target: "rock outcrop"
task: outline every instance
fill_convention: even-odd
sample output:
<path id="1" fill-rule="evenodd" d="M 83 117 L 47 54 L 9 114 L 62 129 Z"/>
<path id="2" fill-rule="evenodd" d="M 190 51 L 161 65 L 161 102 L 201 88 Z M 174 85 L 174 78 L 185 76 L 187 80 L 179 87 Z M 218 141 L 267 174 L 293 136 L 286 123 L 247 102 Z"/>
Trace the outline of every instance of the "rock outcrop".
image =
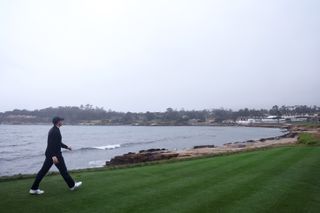
<path id="1" fill-rule="evenodd" d="M 115 165 L 120 165 L 133 164 L 147 162 L 152 161 L 156 161 L 169 159 L 178 157 L 179 154 L 174 152 L 169 151 L 165 149 L 150 149 L 148 150 L 142 150 L 137 153 L 134 153 L 130 152 L 126 154 L 120 156 L 116 156 L 109 161 L 106 162 L 106 166 Z"/>
<path id="2" fill-rule="evenodd" d="M 197 145 L 199 146 L 194 146 L 193 149 L 207 148 L 214 148 L 217 146 L 213 145 Z"/>

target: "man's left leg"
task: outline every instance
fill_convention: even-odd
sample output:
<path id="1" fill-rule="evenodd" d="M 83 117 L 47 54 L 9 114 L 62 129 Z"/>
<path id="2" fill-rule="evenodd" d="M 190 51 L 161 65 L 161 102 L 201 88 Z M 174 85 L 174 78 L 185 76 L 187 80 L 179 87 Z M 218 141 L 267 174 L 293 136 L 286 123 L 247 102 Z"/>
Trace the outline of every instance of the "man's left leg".
<path id="1" fill-rule="evenodd" d="M 58 157 L 58 159 L 59 163 L 54 165 L 58 168 L 58 169 L 60 173 L 64 179 L 67 184 L 69 188 L 71 188 L 75 186 L 75 182 L 69 174 L 66 167 L 64 160 L 65 159 L 61 156 L 62 157 Z"/>

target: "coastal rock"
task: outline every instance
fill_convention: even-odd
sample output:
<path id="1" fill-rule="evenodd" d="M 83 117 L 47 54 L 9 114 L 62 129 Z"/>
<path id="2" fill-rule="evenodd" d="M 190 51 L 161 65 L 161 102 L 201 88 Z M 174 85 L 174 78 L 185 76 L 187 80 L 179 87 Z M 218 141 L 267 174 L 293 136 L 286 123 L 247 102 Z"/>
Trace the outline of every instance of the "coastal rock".
<path id="1" fill-rule="evenodd" d="M 164 151 L 168 151 L 167 150 L 163 148 L 164 149 L 155 149 L 141 150 L 138 152 L 141 153 L 154 152 Z"/>
<path id="2" fill-rule="evenodd" d="M 193 149 L 207 148 L 214 148 L 217 146 L 213 145 L 197 145 L 199 146 L 194 146 Z"/>
<path id="3" fill-rule="evenodd" d="M 290 132 L 282 136 L 284 138 L 293 138 L 297 136 L 299 134 L 295 132 Z"/>
<path id="4" fill-rule="evenodd" d="M 263 138 L 259 139 L 260 142 L 264 142 L 268 140 L 276 140 L 280 138 L 276 137 L 270 137 L 268 138 Z"/>
<path id="5" fill-rule="evenodd" d="M 142 150 L 138 152 L 140 153 L 133 153 L 131 152 L 120 156 L 116 156 L 109 161 L 105 162 L 107 166 L 112 165 L 119 165 L 134 164 L 139 163 L 152 161 L 156 161 L 174 158 L 178 157 L 178 153 L 171 152 L 165 149 L 150 149 L 148 150 Z"/>
<path id="6" fill-rule="evenodd" d="M 234 147 L 237 148 L 245 148 L 247 146 L 244 144 L 238 144 Z"/>

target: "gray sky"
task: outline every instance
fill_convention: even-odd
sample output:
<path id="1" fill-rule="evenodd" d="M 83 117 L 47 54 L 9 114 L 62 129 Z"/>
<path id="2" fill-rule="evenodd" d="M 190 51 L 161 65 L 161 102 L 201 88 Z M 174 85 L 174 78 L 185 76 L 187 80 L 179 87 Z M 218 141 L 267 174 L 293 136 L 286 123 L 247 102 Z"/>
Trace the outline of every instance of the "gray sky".
<path id="1" fill-rule="evenodd" d="M 0 111 L 18 109 L 39 109 L 44 107 L 89 104 L 119 111 L 164 111 L 167 107 L 191 109 L 206 109 L 222 107 L 236 109 L 245 107 L 254 108 L 268 108 L 274 105 L 293 105 L 297 104 L 320 105 L 320 0 L 268 0 L 264 1 L 250 0 L 193 0 L 160 0 L 156 1 L 144 0 L 120 0 L 54 1 L 0 0 Z"/>

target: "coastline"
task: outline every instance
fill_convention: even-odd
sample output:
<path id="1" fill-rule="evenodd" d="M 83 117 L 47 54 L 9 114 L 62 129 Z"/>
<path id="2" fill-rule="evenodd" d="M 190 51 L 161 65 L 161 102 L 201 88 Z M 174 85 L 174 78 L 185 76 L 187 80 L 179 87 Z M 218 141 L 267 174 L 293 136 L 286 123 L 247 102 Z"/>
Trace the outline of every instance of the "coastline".
<path id="1" fill-rule="evenodd" d="M 222 146 L 215 147 L 211 147 L 193 148 L 188 150 L 178 151 L 178 158 L 189 158 L 201 156 L 212 155 L 210 156 L 225 154 L 243 152 L 241 151 L 246 151 L 255 150 L 263 148 L 272 147 L 295 144 L 297 142 L 298 136 L 296 135 L 293 137 L 280 137 L 282 136 L 272 139 L 263 139 L 252 141 L 238 142 L 225 144 Z"/>
<path id="2" fill-rule="evenodd" d="M 242 152 L 252 151 L 267 148 L 277 147 L 284 146 L 291 146 L 297 144 L 299 134 L 305 132 L 311 133 L 320 134 L 320 127 L 313 128 L 307 127 L 301 127 L 297 125 L 291 126 L 285 125 L 281 125 L 276 128 L 286 129 L 286 133 L 280 136 L 267 138 L 263 138 L 256 140 L 249 140 L 241 142 L 226 143 L 221 146 L 207 145 L 196 146 L 190 149 L 184 150 L 171 151 L 164 149 L 157 149 L 141 150 L 137 153 L 129 153 L 112 158 L 110 161 L 106 161 L 106 167 L 122 166 L 126 166 L 150 162 L 157 161 L 162 161 L 174 159 L 180 160 L 185 159 L 189 159 L 210 156 L 217 156 Z"/>
<path id="3" fill-rule="evenodd" d="M 170 151 L 165 149 L 161 149 L 141 150 L 137 153 L 130 153 L 114 157 L 116 158 L 125 159 L 120 163 L 113 163 L 109 161 L 103 166 L 92 168 L 91 167 L 80 169 L 72 169 L 71 172 L 78 172 L 90 170 L 101 170 L 110 168 L 131 167 L 151 164 L 164 163 L 169 160 L 177 161 L 187 159 L 218 156 L 250 151 L 281 146 L 290 146 L 297 143 L 298 135 L 303 132 L 307 132 L 320 134 L 320 127 L 313 128 L 295 125 L 290 126 L 288 125 L 276 126 L 280 129 L 286 129 L 285 134 L 279 136 L 268 138 L 263 138 L 256 140 L 249 140 L 241 142 L 226 143 L 220 146 L 208 145 L 201 145 L 185 150 Z M 15 174 L 17 175 L 2 176 L 0 179 L 5 179 L 31 177 L 35 174 Z M 250 128 L 255 126 L 246 126 Z M 56 172 L 52 172 L 54 175 Z"/>
<path id="4" fill-rule="evenodd" d="M 320 134 L 320 127 L 313 128 L 307 127 L 303 127 L 296 125 L 292 126 L 282 126 L 281 128 L 287 129 L 288 133 L 278 137 L 266 138 L 262 138 L 258 140 L 250 140 L 242 142 L 228 143 L 222 146 L 218 147 L 203 147 L 197 148 L 195 147 L 191 149 L 183 151 L 179 151 L 178 154 L 179 154 L 178 158 L 189 158 L 201 156 L 211 155 L 211 156 L 224 154 L 231 153 L 236 153 L 246 151 L 255 150 L 263 148 L 283 146 L 296 144 L 298 141 L 299 134 L 304 132 L 316 134 Z"/>

